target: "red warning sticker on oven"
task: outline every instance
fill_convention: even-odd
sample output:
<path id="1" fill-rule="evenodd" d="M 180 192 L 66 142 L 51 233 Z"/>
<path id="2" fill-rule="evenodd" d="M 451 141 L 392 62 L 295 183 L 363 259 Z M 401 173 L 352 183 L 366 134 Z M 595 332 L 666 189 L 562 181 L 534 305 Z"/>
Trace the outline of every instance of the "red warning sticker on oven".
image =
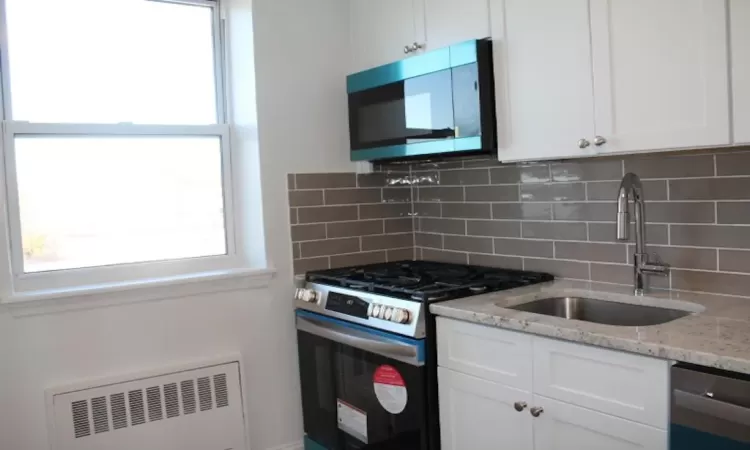
<path id="1" fill-rule="evenodd" d="M 383 408 L 391 414 L 399 414 L 404 411 L 408 400 L 408 396 L 406 386 L 403 378 L 399 372 L 393 367 L 389 365 L 383 365 L 377 368 L 373 376 L 374 389 L 376 397 Z"/>

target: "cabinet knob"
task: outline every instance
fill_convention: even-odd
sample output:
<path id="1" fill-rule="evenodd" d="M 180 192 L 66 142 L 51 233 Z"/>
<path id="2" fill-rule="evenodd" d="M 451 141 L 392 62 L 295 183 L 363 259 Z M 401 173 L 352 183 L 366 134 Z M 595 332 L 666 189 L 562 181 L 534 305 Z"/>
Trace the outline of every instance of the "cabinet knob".
<path id="1" fill-rule="evenodd" d="M 606 143 L 607 142 L 606 138 L 605 138 L 601 136 L 596 136 L 594 140 L 594 144 L 597 146 L 600 146 Z"/>
<path id="2" fill-rule="evenodd" d="M 415 41 L 411 47 L 411 51 L 414 52 L 424 49 L 424 44 L 421 44 Z"/>
<path id="3" fill-rule="evenodd" d="M 527 406 L 528 406 L 526 402 L 515 402 L 514 405 L 515 410 L 519 412 L 523 411 Z"/>
<path id="4" fill-rule="evenodd" d="M 580 139 L 578 142 L 578 147 L 582 149 L 586 148 L 590 146 L 590 142 L 586 139 Z"/>
<path id="5" fill-rule="evenodd" d="M 544 411 L 542 407 L 532 407 L 531 409 L 530 407 L 530 412 L 533 417 L 539 417 L 543 411 Z"/>
<path id="6" fill-rule="evenodd" d="M 412 50 L 410 46 L 406 45 L 404 48 L 404 53 L 407 54 L 411 52 Z"/>

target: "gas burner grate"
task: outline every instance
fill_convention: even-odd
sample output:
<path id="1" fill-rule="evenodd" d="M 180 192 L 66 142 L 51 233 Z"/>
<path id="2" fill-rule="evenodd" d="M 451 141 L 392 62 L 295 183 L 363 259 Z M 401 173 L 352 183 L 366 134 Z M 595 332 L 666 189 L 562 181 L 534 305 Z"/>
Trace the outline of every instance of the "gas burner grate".
<path id="1" fill-rule="evenodd" d="M 495 268 L 423 261 L 402 261 L 345 268 L 308 272 L 307 281 L 338 286 L 423 302 L 437 301 L 463 297 L 501 290 L 510 289 L 552 280 L 552 276 L 547 274 Z"/>

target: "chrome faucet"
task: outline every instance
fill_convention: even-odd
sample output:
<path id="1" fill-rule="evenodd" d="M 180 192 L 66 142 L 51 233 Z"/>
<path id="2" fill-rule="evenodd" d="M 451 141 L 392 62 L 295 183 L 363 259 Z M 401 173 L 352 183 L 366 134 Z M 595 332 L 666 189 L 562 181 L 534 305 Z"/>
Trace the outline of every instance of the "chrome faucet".
<path id="1" fill-rule="evenodd" d="M 629 199 L 632 198 L 635 210 L 635 232 L 634 277 L 634 294 L 640 296 L 644 291 L 644 276 L 648 274 L 669 275 L 669 266 L 658 263 L 651 263 L 646 249 L 645 224 L 645 212 L 643 192 L 643 187 L 640 179 L 635 173 L 628 173 L 623 178 L 618 192 L 617 219 L 617 239 L 623 241 L 628 240 L 630 221 L 628 206 Z"/>

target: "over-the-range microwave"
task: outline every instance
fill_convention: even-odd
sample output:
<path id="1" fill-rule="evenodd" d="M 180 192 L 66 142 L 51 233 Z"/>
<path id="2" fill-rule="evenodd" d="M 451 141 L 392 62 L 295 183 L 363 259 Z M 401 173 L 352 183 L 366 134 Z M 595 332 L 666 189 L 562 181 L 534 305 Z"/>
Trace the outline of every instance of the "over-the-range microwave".
<path id="1" fill-rule="evenodd" d="M 469 41 L 347 76 L 351 154 L 352 161 L 367 161 L 411 158 L 432 155 L 464 154 L 496 151 L 496 129 L 491 40 L 485 39 Z"/>

